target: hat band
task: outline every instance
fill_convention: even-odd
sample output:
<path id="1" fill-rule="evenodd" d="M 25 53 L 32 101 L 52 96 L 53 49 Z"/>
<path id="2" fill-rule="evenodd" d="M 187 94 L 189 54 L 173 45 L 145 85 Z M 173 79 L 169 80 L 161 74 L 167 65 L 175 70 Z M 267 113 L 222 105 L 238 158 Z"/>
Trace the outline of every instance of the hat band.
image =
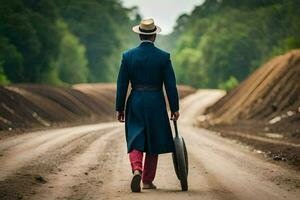
<path id="1" fill-rule="evenodd" d="M 147 33 L 151 33 L 156 31 L 157 29 L 157 27 L 153 28 L 155 29 L 150 30 L 146 30 L 139 27 L 139 30 L 142 32 Z"/>

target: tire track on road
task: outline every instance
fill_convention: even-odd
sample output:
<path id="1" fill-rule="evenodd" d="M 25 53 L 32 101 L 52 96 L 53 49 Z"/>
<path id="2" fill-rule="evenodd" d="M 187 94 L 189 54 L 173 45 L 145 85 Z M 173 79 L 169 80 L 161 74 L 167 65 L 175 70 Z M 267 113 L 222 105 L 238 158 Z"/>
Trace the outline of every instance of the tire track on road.
<path id="1" fill-rule="evenodd" d="M 75 132 L 79 130 L 77 129 L 80 128 L 84 129 L 88 127 L 91 130 L 95 129 L 95 130 L 103 128 L 114 127 L 118 125 L 116 122 L 109 122 L 105 123 L 90 125 L 85 125 L 72 127 L 62 128 L 50 130 L 46 130 L 38 131 L 30 133 L 24 133 L 21 135 L 14 136 L 6 138 L 2 140 L 0 140 L 0 152 L 8 150 L 10 148 L 14 148 L 18 146 L 27 142 L 30 143 L 27 145 L 31 145 L 29 144 L 34 142 L 30 140 L 35 140 L 38 144 L 38 140 L 43 140 L 53 136 L 58 136 L 62 134 Z"/>
<path id="2" fill-rule="evenodd" d="M 98 177 L 93 182 L 89 182 L 90 173 L 95 170 L 101 170 L 105 162 L 106 150 L 113 147 L 112 143 L 121 131 L 123 128 L 115 128 L 112 130 L 108 131 L 103 135 L 95 140 L 80 154 L 75 157 L 69 162 L 65 163 L 59 167 L 63 170 L 57 174 L 49 175 L 47 178 L 49 181 L 45 186 L 38 189 L 37 194 L 30 199 L 69 199 L 73 199 L 72 196 L 77 197 L 74 199 L 85 199 L 86 195 L 92 190 L 92 185 L 95 184 L 97 188 L 101 185 L 99 181 L 101 181 L 102 177 Z M 81 191 L 77 193 L 78 189 L 79 187 Z M 78 196 L 84 196 L 81 198 Z"/>
<path id="3" fill-rule="evenodd" d="M 32 141 L 26 141 L 22 144 L 11 149 L 6 151 L 0 159 L 1 164 L 0 167 L 0 181 L 6 179 L 4 178 L 8 176 L 16 172 L 16 171 L 24 166 L 35 158 L 46 153 L 51 151 L 64 145 L 66 142 L 75 140 L 75 139 L 84 135 L 88 132 L 85 126 L 81 127 L 77 127 L 77 129 L 64 129 L 65 132 L 61 131 L 57 134 L 54 135 L 50 134 L 46 134 L 36 138 Z M 91 132 L 107 128 L 113 127 L 112 124 L 102 124 L 97 126 L 93 125 L 88 129 L 90 133 Z M 45 140 L 49 138 L 49 141 Z M 42 140 L 45 143 L 41 143 Z M 28 148 L 31 146 L 33 148 Z"/>
<path id="4" fill-rule="evenodd" d="M 193 155 L 198 153 L 196 152 L 194 153 L 188 152 L 189 156 L 190 167 L 189 172 L 189 181 L 190 187 L 195 189 L 195 191 L 198 191 L 198 195 L 196 196 L 199 200 L 200 196 L 202 200 L 208 199 L 221 200 L 235 200 L 239 199 L 235 196 L 236 195 L 227 189 L 219 182 L 218 177 L 216 177 L 205 168 L 203 164 L 198 158 Z"/>
<path id="5" fill-rule="evenodd" d="M 90 144 L 107 133 L 110 128 L 100 130 L 91 132 L 87 131 L 86 134 L 79 137 L 71 141 L 67 141 L 64 145 L 44 155 L 38 157 L 33 160 L 25 166 L 19 169 L 16 173 L 9 176 L 4 180 L 0 182 L 0 199 L 17 199 L 18 197 L 22 197 L 22 199 L 26 199 L 36 193 L 36 189 L 42 185 L 43 181 L 37 181 L 36 178 L 38 176 L 45 178 L 49 174 L 58 174 L 61 170 L 60 166 L 64 163 L 68 162 L 89 147 Z"/>

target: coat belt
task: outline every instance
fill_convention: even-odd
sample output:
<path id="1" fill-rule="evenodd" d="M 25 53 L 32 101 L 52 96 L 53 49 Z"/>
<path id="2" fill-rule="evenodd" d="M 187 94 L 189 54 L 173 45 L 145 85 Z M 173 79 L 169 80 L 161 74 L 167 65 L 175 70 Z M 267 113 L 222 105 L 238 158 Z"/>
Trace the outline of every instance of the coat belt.
<path id="1" fill-rule="evenodd" d="M 143 85 L 140 84 L 136 85 L 132 85 L 132 89 L 134 90 L 141 91 L 158 91 L 162 90 L 162 86 L 152 85 Z"/>

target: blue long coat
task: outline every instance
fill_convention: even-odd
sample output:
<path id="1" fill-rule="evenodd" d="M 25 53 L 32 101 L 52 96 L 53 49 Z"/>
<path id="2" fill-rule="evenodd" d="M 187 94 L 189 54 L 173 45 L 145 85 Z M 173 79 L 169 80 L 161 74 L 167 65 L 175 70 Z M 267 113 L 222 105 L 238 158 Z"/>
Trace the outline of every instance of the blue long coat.
<path id="1" fill-rule="evenodd" d="M 132 90 L 126 102 L 125 117 L 125 130 L 128 152 L 134 149 L 153 154 L 159 154 L 173 152 L 174 148 L 173 139 L 168 115 L 164 95 L 162 90 L 154 91 L 148 91 Z M 154 85 L 161 88 L 164 84 L 167 95 L 171 111 L 174 112 L 179 110 L 179 101 L 175 76 L 171 62 L 169 53 L 165 52 L 154 46 L 154 44 L 150 42 L 142 42 L 139 46 L 124 53 L 122 59 L 117 82 L 116 111 L 124 111 L 127 90 L 130 81 L 132 86 L 137 85 Z"/>

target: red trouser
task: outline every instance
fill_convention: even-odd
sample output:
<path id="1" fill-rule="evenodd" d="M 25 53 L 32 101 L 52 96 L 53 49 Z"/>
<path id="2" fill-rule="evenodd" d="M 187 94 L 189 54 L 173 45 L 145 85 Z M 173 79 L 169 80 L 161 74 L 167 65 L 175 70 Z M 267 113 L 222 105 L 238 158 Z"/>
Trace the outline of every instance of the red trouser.
<path id="1" fill-rule="evenodd" d="M 146 154 L 145 160 L 144 163 L 144 169 L 143 166 L 142 162 L 143 160 L 143 152 L 136 150 L 132 150 L 129 154 L 130 164 L 131 162 L 132 171 L 136 170 L 140 170 L 142 173 L 142 179 L 143 183 L 151 183 L 154 179 L 156 171 L 157 165 L 158 155 L 156 154 Z"/>

